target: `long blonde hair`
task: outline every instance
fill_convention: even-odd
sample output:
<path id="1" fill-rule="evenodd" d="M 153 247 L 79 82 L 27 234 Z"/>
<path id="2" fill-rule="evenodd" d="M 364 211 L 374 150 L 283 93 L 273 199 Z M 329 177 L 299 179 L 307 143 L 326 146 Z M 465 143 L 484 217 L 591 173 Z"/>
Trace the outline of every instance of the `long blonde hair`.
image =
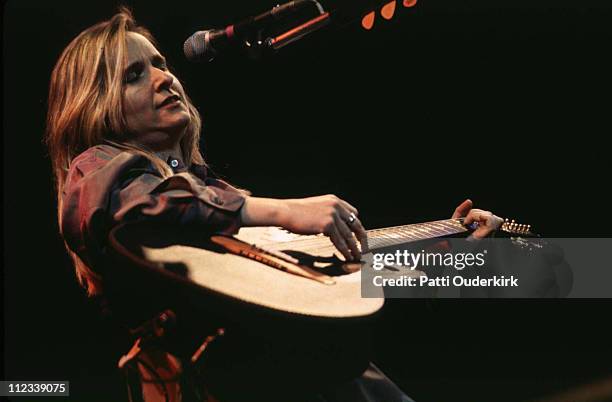
<path id="1" fill-rule="evenodd" d="M 145 156 L 150 160 L 163 177 L 173 174 L 167 164 L 150 151 L 128 143 L 127 126 L 122 107 L 123 73 L 127 65 L 127 32 L 139 33 L 155 44 L 150 32 L 136 23 L 130 10 L 121 6 L 119 12 L 109 19 L 92 26 L 79 34 L 63 51 L 51 74 L 45 139 L 48 147 L 55 180 L 58 204 L 58 220 L 61 229 L 62 193 L 71 162 L 76 156 L 93 146 L 108 143 L 128 151 Z M 199 148 L 201 121 L 200 115 L 187 96 L 182 93 L 191 118 L 180 143 L 183 159 L 187 163 L 204 164 Z M 99 294 L 101 290 L 101 278 L 74 253 L 67 249 L 74 262 L 78 281 L 86 288 L 89 295 Z"/>

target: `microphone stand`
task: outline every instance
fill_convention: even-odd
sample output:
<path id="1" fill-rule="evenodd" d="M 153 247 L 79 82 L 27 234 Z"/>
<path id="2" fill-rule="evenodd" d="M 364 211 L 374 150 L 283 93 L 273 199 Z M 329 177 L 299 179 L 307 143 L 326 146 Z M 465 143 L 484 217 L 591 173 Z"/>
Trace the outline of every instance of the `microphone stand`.
<path id="1" fill-rule="evenodd" d="M 272 51 L 276 51 L 327 25 L 331 20 L 329 12 L 326 12 L 317 0 L 311 0 L 320 14 L 315 17 L 310 19 L 305 22 L 282 33 L 262 39 L 263 35 L 263 30 L 257 31 L 253 39 L 245 40 L 244 44 L 250 57 L 254 59 L 259 59 L 263 55 Z"/>
<path id="2" fill-rule="evenodd" d="M 326 25 L 330 22 L 330 14 L 326 12 L 288 31 L 273 38 L 271 37 L 267 38 L 265 42 L 266 46 L 273 48 L 271 49 L 277 50 L 291 43 L 300 39 L 306 35 L 319 29 Z"/>

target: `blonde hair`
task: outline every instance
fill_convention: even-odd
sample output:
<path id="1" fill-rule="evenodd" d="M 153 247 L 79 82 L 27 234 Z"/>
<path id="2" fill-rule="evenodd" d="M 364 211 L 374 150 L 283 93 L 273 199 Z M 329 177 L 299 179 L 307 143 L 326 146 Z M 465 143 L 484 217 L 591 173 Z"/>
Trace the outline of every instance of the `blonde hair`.
<path id="1" fill-rule="evenodd" d="M 48 147 L 55 180 L 58 204 L 58 220 L 61 229 L 62 193 L 71 162 L 76 156 L 93 146 L 108 143 L 127 151 L 142 155 L 150 160 L 164 178 L 173 174 L 165 162 L 152 152 L 137 145 L 128 143 L 128 130 L 122 107 L 123 76 L 127 63 L 127 32 L 133 32 L 141 34 L 155 45 L 155 41 L 149 31 L 137 25 L 130 10 L 120 6 L 119 12 L 109 19 L 92 26 L 79 34 L 63 51 L 51 74 L 45 139 Z M 180 143 L 183 159 L 188 164 L 194 163 L 205 164 L 199 149 L 201 122 L 200 115 L 184 92 L 183 96 L 191 118 Z M 101 277 L 67 247 L 69 253 L 74 262 L 78 280 L 86 288 L 89 295 L 99 294 L 101 290 Z"/>

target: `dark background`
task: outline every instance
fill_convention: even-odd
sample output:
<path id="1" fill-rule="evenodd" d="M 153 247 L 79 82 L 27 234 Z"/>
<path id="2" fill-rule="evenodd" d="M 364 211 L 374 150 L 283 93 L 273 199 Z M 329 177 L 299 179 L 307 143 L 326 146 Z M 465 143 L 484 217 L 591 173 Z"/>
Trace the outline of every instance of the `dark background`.
<path id="1" fill-rule="evenodd" d="M 609 134 L 612 8 L 602 1 L 422 1 L 410 10 L 399 6 L 391 22 L 377 16 L 373 31 L 364 31 L 343 3 L 368 3 L 320 1 L 334 11 L 334 24 L 259 61 L 232 54 L 202 65 L 188 63 L 181 54 L 182 42 L 196 30 L 221 26 L 270 8 L 275 2 L 169 1 L 127 1 L 139 22 L 149 28 L 204 117 L 203 147 L 206 159 L 220 175 L 260 196 L 294 197 L 334 193 L 357 206 L 367 228 L 444 218 L 466 197 L 502 216 L 532 224 L 542 235 L 576 237 L 609 236 L 609 149 L 606 138 Z M 57 231 L 50 164 L 42 141 L 49 75 L 62 49 L 79 31 L 114 14 L 116 2 L 10 1 L 3 6 L 4 106 L 4 333 L 5 379 L 71 380 L 72 400 L 114 400 L 123 394 L 121 379 L 114 369 L 122 342 L 75 283 L 73 271 Z M 609 376 L 612 333 L 604 325 L 611 304 L 607 301 L 425 301 L 403 300 L 390 302 L 381 326 L 377 361 L 416 401 L 519 401 L 548 395 Z"/>

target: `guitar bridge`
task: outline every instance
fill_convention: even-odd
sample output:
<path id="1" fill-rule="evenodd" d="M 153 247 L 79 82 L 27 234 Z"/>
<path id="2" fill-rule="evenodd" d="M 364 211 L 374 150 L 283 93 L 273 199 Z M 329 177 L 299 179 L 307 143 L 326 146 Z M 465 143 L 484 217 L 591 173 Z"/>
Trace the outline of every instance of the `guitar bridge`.
<path id="1" fill-rule="evenodd" d="M 221 247 L 225 250 L 231 253 L 260 262 L 271 267 L 291 274 L 300 276 L 328 285 L 336 284 L 333 278 L 306 266 L 300 265 L 298 261 L 294 258 L 281 252 L 272 252 L 229 236 L 214 235 L 210 239 L 213 243 Z"/>

